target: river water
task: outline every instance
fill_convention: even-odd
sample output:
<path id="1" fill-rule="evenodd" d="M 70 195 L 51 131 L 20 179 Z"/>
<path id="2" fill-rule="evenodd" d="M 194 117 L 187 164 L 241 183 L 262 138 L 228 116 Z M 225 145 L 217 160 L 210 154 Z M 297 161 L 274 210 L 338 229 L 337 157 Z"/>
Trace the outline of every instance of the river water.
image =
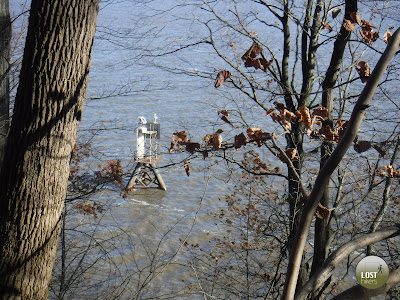
<path id="1" fill-rule="evenodd" d="M 157 164 L 168 191 L 155 190 L 137 191 L 124 197 L 119 189 L 110 185 L 88 199 L 102 205 L 103 211 L 97 219 L 77 213 L 73 204 L 68 206 L 66 238 L 68 247 L 74 243 L 67 255 L 67 276 L 76 277 L 64 297 L 74 299 L 109 299 L 120 293 L 117 299 L 128 299 L 155 298 L 166 293 L 178 295 L 182 286 L 181 280 L 187 277 L 188 268 L 178 266 L 185 261 L 181 256 L 183 249 L 182 244 L 185 239 L 191 243 L 197 243 L 210 234 L 218 234 L 218 230 L 208 214 L 225 206 L 223 198 L 232 184 L 232 174 L 228 176 L 212 158 L 204 161 L 201 157 L 191 159 L 191 174 L 187 177 L 183 164 L 188 154 L 169 154 L 168 150 L 173 132 L 187 130 L 193 140 L 201 142 L 205 134 L 212 133 L 220 126 L 227 127 L 218 118 L 213 79 L 202 80 L 198 78 L 169 72 L 157 66 L 162 63 L 172 69 L 186 63 L 194 72 L 201 61 L 211 59 L 210 54 L 198 49 L 188 51 L 180 56 L 170 56 L 155 58 L 147 57 L 148 51 L 155 44 L 172 43 L 182 31 L 181 42 L 186 42 L 196 32 L 189 31 L 172 16 L 165 15 L 159 16 L 153 11 L 147 12 L 147 5 L 129 1 L 107 1 L 102 4 L 98 20 L 98 29 L 94 45 L 88 92 L 88 96 L 79 130 L 79 141 L 84 142 L 90 140 L 93 156 L 86 160 L 85 168 L 97 171 L 99 163 L 103 166 L 110 160 L 120 160 L 125 173 L 132 172 L 134 165 L 136 130 L 139 116 L 144 116 L 151 122 L 155 113 L 161 125 L 161 138 L 159 144 L 161 161 Z M 55 298 L 59 288 L 57 276 L 61 276 L 61 259 L 57 259 L 54 275 L 54 289 L 50 288 L 50 296 Z M 170 37 L 165 33 L 161 36 L 154 36 L 162 24 L 170 26 Z M 162 273 L 148 283 L 147 278 L 158 272 Z"/>

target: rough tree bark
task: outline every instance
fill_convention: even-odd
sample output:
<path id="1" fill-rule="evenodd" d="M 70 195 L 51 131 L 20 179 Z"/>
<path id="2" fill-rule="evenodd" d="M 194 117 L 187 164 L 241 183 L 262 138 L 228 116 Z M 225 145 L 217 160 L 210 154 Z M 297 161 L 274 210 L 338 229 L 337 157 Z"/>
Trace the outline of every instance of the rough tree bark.
<path id="1" fill-rule="evenodd" d="M 0 0 L 0 167 L 2 162 L 4 151 L 6 139 L 8 133 L 9 127 L 9 78 L 10 56 L 11 27 L 11 22 L 9 10 L 9 0 Z"/>
<path id="2" fill-rule="evenodd" d="M 314 186 L 308 200 L 304 206 L 303 211 L 293 247 L 297 251 L 292 251 L 290 255 L 285 283 L 282 299 L 293 299 L 295 292 L 302 256 L 314 214 L 332 174 L 353 142 L 361 125 L 365 112 L 368 107 L 374 93 L 389 63 L 396 53 L 398 49 L 400 41 L 400 28 L 393 35 L 386 50 L 378 62 L 359 98 L 355 105 L 346 131 L 344 135 L 331 156 L 324 165 L 316 179 Z"/>
<path id="3" fill-rule="evenodd" d="M 4 160 L 0 175 L 0 299 L 47 299 L 48 284 L 50 280 L 58 240 L 59 228 L 68 179 L 70 156 L 75 143 L 77 127 L 81 117 L 86 90 L 91 58 L 91 52 L 97 16 L 99 0 L 32 0 L 26 44 L 15 104 L 12 122 L 5 151 Z"/>

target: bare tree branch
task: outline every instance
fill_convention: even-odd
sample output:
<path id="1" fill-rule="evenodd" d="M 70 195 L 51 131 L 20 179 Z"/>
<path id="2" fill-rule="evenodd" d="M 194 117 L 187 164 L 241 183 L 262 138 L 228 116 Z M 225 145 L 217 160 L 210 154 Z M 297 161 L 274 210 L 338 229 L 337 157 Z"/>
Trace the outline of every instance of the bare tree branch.
<path id="1" fill-rule="evenodd" d="M 301 289 L 296 295 L 296 300 L 306 299 L 308 295 L 314 291 L 319 289 L 332 274 L 335 269 L 341 261 L 354 251 L 358 249 L 375 243 L 385 239 L 400 235 L 400 223 L 396 226 L 383 228 L 373 233 L 369 233 L 361 236 L 346 243 L 339 248 L 329 256 L 323 265 L 309 280 Z M 340 299 L 345 299 L 343 298 L 337 298 Z M 400 278 L 397 279 L 400 281 Z"/>

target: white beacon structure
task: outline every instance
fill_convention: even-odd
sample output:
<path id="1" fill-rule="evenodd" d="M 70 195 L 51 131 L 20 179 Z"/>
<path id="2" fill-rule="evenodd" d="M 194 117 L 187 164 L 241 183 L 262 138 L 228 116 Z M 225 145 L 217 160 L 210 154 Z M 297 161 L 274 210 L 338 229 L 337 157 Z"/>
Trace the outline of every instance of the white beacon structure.
<path id="1" fill-rule="evenodd" d="M 160 125 L 158 122 L 158 118 L 156 114 L 154 114 L 154 122 L 147 122 L 146 118 L 142 116 L 139 117 L 139 122 L 136 131 L 136 165 L 129 182 L 127 186 L 127 191 L 131 190 L 139 184 L 143 187 L 150 187 L 150 185 L 154 183 L 161 189 L 166 190 L 165 184 L 155 165 L 160 159 L 158 153 L 158 142 L 160 139 Z"/>

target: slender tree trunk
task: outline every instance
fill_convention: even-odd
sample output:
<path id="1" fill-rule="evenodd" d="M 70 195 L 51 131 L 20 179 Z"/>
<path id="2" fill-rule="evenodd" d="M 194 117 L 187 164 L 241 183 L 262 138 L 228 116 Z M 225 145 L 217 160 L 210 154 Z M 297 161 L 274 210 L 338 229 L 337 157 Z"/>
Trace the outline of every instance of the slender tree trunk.
<path id="1" fill-rule="evenodd" d="M 350 37 L 351 33 L 342 26 L 337 36 L 331 58 L 330 64 L 327 70 L 324 81 L 322 83 L 323 92 L 322 97 L 322 106 L 328 109 L 328 119 L 323 124 L 323 126 L 327 126 L 333 129 L 333 120 L 332 113 L 333 109 L 334 87 L 336 85 L 345 50 L 346 44 Z M 311 271 L 312 276 L 323 263 L 326 257 L 327 249 L 327 243 L 329 239 L 329 228 L 327 228 L 328 223 L 326 219 L 316 219 L 315 227 L 314 250 L 313 261 Z M 323 141 L 321 149 L 321 156 L 320 167 L 321 169 L 330 156 L 333 148 L 331 141 Z M 349 12 L 357 12 L 357 0 L 346 0 L 345 19 L 350 19 Z M 327 208 L 330 208 L 329 197 L 329 183 L 325 188 L 320 204 Z"/>
<path id="2" fill-rule="evenodd" d="M 46 299 L 48 292 L 48 286 L 51 276 L 59 234 L 59 229 L 68 180 L 70 156 L 75 143 L 77 127 L 81 117 L 86 90 L 99 0 L 33 0 L 31 6 L 28 31 L 11 127 L 5 151 L 4 161 L 0 176 L 0 299 Z"/>
<path id="3" fill-rule="evenodd" d="M 321 17 L 323 2 L 322 0 L 317 0 L 315 6 L 314 13 L 312 15 L 314 0 L 308 0 L 306 10 L 306 15 L 303 24 L 303 29 L 301 50 L 302 62 L 302 77 L 303 77 L 301 94 L 298 100 L 297 107 L 292 110 L 294 113 L 300 106 L 309 106 L 310 100 L 310 95 L 312 91 L 315 80 L 316 52 L 317 50 L 321 24 Z M 288 244 L 289 253 L 296 250 L 292 248 L 294 238 L 299 224 L 301 212 L 300 208 L 301 204 L 300 198 L 301 196 L 298 179 L 291 168 L 288 168 L 288 174 L 289 182 L 288 182 L 290 210 L 292 223 Z M 296 172 L 301 176 L 303 157 L 303 141 L 305 128 L 304 123 L 300 122 L 293 125 L 290 134 L 287 134 L 287 148 L 296 148 L 300 159 L 292 162 Z M 302 265 L 298 279 L 298 285 L 300 286 L 306 281 L 309 271 L 304 261 L 302 261 Z"/>
<path id="4" fill-rule="evenodd" d="M 3 158 L 6 139 L 8 133 L 9 127 L 9 77 L 10 55 L 11 27 L 11 22 L 9 10 L 9 0 L 0 0 L 0 168 L 2 163 Z"/>

